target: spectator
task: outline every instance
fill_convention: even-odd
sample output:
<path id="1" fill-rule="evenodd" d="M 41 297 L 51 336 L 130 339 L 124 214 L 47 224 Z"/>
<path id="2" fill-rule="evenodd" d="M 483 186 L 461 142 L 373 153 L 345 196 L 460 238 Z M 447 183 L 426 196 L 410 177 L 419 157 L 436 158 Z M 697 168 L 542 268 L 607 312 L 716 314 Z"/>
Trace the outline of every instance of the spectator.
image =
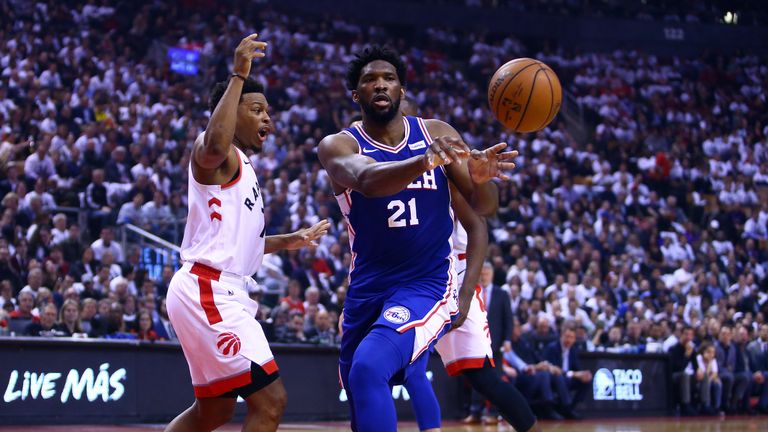
<path id="1" fill-rule="evenodd" d="M 67 299 L 63 304 L 60 311 L 58 322 L 54 329 L 56 330 L 57 334 L 67 337 L 71 337 L 75 334 L 80 334 L 84 332 L 81 326 L 81 320 L 78 300 Z"/>
<path id="2" fill-rule="evenodd" d="M 309 343 L 317 344 L 323 346 L 333 346 L 337 345 L 337 341 L 335 329 L 332 325 L 329 313 L 323 310 L 319 310 L 316 314 L 313 327 L 305 334 L 306 338 Z"/>
<path id="3" fill-rule="evenodd" d="M 144 229 L 149 228 L 146 217 L 142 212 L 143 200 L 143 195 L 137 192 L 130 201 L 123 204 L 118 213 L 116 224 L 120 225 L 128 223 L 132 224 Z"/>
<path id="4" fill-rule="evenodd" d="M 152 342 L 164 340 L 164 339 L 158 336 L 154 329 L 154 324 L 151 313 L 146 310 L 141 310 L 138 314 L 138 339 L 144 341 L 148 341 Z"/>
<path id="5" fill-rule="evenodd" d="M 512 331 L 512 349 L 503 354 L 504 364 L 503 369 L 506 377 L 517 387 L 529 401 L 537 401 L 534 407 L 542 418 L 554 420 L 562 420 L 562 416 L 554 410 L 556 403 L 552 378 L 552 367 L 548 362 L 540 360 L 529 343 L 521 337 L 522 331 L 519 321 L 515 320 Z M 567 400 L 568 395 L 557 395 Z M 560 407 L 563 411 L 568 412 L 567 407 Z"/>
<path id="6" fill-rule="evenodd" d="M 309 307 L 313 306 L 317 307 L 318 311 L 326 311 L 325 307 L 320 301 L 320 291 L 317 287 L 311 286 L 305 291 L 305 299 L 306 299 L 303 303 L 304 310 L 307 311 Z"/>
<path id="7" fill-rule="evenodd" d="M 735 370 L 736 368 L 738 347 L 732 343 L 732 331 L 730 326 L 725 325 L 721 327 L 716 348 L 716 356 L 718 372 L 722 385 L 722 409 L 728 414 L 732 414 L 737 405 L 738 395 L 739 393 L 743 398 L 744 390 L 749 382 L 749 378 L 743 374 L 736 375 Z"/>
<path id="8" fill-rule="evenodd" d="M 58 311 L 55 305 L 51 303 L 42 308 L 39 321 L 33 321 L 25 329 L 24 334 L 28 336 L 33 336 L 37 337 L 42 336 L 53 336 L 57 335 L 55 329 Z"/>
<path id="9" fill-rule="evenodd" d="M 755 374 L 754 378 L 755 388 L 758 393 L 759 397 L 757 408 L 762 414 L 768 414 L 768 324 L 761 324 L 759 332 L 759 337 L 751 342 L 747 347 L 750 357 L 750 364 Z"/>
<path id="10" fill-rule="evenodd" d="M 106 227 L 101 230 L 101 237 L 91 244 L 94 254 L 94 259 L 101 262 L 104 252 L 108 250 L 111 251 L 114 257 L 117 262 L 123 262 L 124 258 L 122 247 L 114 241 L 114 233 L 111 227 Z"/>
<path id="11" fill-rule="evenodd" d="M 92 324 L 93 318 L 97 315 L 98 304 L 97 300 L 91 297 L 82 299 L 82 307 L 80 311 L 79 322 L 81 329 L 82 333 L 91 334 L 92 330 Z"/>
<path id="12" fill-rule="evenodd" d="M 30 182 L 35 182 L 39 179 L 56 179 L 57 176 L 53 161 L 48 153 L 50 145 L 50 135 L 46 135 L 45 139 L 36 145 L 35 152 L 30 155 L 25 161 L 24 166 L 24 171 L 25 175 Z"/>
<path id="13" fill-rule="evenodd" d="M 699 384 L 699 394 L 701 401 L 701 413 L 709 415 L 717 415 L 721 401 L 722 389 L 722 384 L 719 377 L 715 346 L 706 341 L 701 347 L 696 358 L 697 369 L 696 370 L 696 379 Z"/>
<path id="14" fill-rule="evenodd" d="M 287 295 L 281 299 L 280 303 L 286 309 L 291 311 L 295 310 L 304 313 L 304 303 L 300 297 L 300 286 L 298 281 L 294 279 L 290 279 L 288 283 L 287 290 Z"/>
<path id="15" fill-rule="evenodd" d="M 679 342 L 671 348 L 669 352 L 670 358 L 670 368 L 672 372 L 672 379 L 678 392 L 677 397 L 681 407 L 681 413 L 684 415 L 694 415 L 697 413 L 691 403 L 692 392 L 691 381 L 696 365 L 695 348 L 693 340 L 694 336 L 694 329 L 687 325 L 682 331 Z"/>
<path id="16" fill-rule="evenodd" d="M 62 251 L 63 257 L 66 262 L 73 263 L 80 259 L 83 252 L 83 246 L 80 237 L 80 227 L 74 223 L 69 226 L 67 238 L 62 241 L 59 246 Z"/>
<path id="17" fill-rule="evenodd" d="M 580 416 L 574 412 L 576 405 L 581 402 L 589 389 L 589 384 L 592 380 L 592 374 L 587 370 L 582 370 L 579 361 L 578 350 L 575 346 L 576 338 L 576 333 L 574 327 L 569 324 L 565 324 L 561 332 L 560 340 L 550 343 L 545 350 L 544 357 L 547 361 L 555 367 L 554 371 L 555 379 L 560 382 L 558 384 L 565 387 L 569 390 L 560 396 L 570 396 L 570 390 L 575 392 L 572 398 L 566 397 L 561 402 L 565 410 L 565 414 L 572 418 L 579 418 Z"/>
<path id="18" fill-rule="evenodd" d="M 27 278 L 27 284 L 21 289 L 23 290 L 30 291 L 36 298 L 41 288 L 47 288 L 43 286 L 43 272 L 40 268 L 35 268 L 30 270 Z"/>
<path id="19" fill-rule="evenodd" d="M 284 343 L 302 343 L 307 341 L 303 331 L 304 323 L 304 318 L 303 313 L 296 310 L 292 310 L 289 315 L 289 319 L 287 323 L 276 328 L 275 331 L 276 341 Z"/>
<path id="20" fill-rule="evenodd" d="M 498 374 L 503 375 L 503 352 L 511 351 L 511 343 L 513 320 L 509 296 L 504 290 L 493 284 L 493 269 L 492 264 L 485 262 L 481 271 L 480 284 L 481 288 L 480 295 L 486 310 L 491 340 L 491 348 L 494 355 L 494 363 Z M 485 407 L 485 398 L 479 393 L 473 390 L 469 416 L 464 422 L 476 421 L 480 419 Z M 483 421 L 487 423 L 496 424 L 498 415 L 497 407 L 491 406 Z"/>
<path id="21" fill-rule="evenodd" d="M 108 190 L 104 182 L 104 171 L 101 169 L 95 169 L 92 174 L 91 182 L 87 187 L 85 191 L 85 207 L 89 209 L 89 229 L 93 232 L 99 232 L 109 221 L 113 212 L 108 200 Z"/>
<path id="22" fill-rule="evenodd" d="M 169 207 L 165 203 L 165 198 L 162 191 L 156 190 L 153 195 L 153 200 L 143 205 L 141 209 L 141 213 L 143 218 L 149 225 L 151 232 L 157 233 L 163 237 L 170 238 L 171 234 L 169 230 L 172 226 L 173 220 L 173 216 L 170 211 Z"/>

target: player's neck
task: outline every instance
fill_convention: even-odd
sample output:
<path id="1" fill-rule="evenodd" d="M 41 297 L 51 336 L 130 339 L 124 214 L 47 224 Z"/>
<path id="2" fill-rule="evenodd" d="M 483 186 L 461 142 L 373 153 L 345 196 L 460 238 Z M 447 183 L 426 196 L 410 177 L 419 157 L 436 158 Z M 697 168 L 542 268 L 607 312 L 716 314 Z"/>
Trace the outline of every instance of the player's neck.
<path id="1" fill-rule="evenodd" d="M 393 147 L 395 147 L 403 141 L 405 133 L 405 128 L 402 114 L 397 114 L 393 119 L 386 123 L 380 123 L 368 118 L 364 117 L 362 122 L 362 126 L 366 133 L 377 142 Z"/>
<path id="2" fill-rule="evenodd" d="M 244 145 L 238 140 L 236 136 L 234 136 L 232 141 L 232 145 L 243 152 L 244 154 L 246 150 L 246 149 Z"/>

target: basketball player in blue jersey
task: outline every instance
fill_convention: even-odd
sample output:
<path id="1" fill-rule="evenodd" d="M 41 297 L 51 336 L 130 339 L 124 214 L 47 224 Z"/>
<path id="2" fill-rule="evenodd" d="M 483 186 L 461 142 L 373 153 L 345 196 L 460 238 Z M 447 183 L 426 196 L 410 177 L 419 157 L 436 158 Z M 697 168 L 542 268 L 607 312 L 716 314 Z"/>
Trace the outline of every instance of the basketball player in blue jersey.
<path id="1" fill-rule="evenodd" d="M 468 379 L 473 388 L 490 400 L 516 431 L 533 432 L 541 430 L 525 397 L 511 384 L 503 381 L 494 366 L 490 340 L 482 329 L 483 322 L 487 327 L 484 308 L 479 308 L 466 325 L 456 332 L 446 335 L 436 347 L 442 358 L 450 375 L 463 375 Z M 451 204 L 458 225 L 454 234 L 454 251 L 464 252 L 458 254 L 459 265 L 458 275 L 461 282 L 459 298 L 460 305 L 468 305 L 475 300 L 475 288 L 480 278 L 480 273 L 486 254 L 488 243 L 487 225 L 484 218 L 476 214 L 457 190 L 451 186 Z M 420 369 L 418 362 L 408 366 L 404 374 L 403 384 L 410 395 L 420 430 L 425 431 L 437 430 L 440 426 L 440 416 L 432 414 L 441 411 L 430 382 L 422 371 L 415 373 L 410 369 Z M 402 97 L 400 109 L 404 115 L 416 116 L 418 112 L 415 102 L 407 97 Z M 457 238 L 457 233 L 463 227 L 467 239 Z M 451 330 L 456 330 L 463 324 L 455 319 Z"/>
<path id="2" fill-rule="evenodd" d="M 492 178 L 508 179 L 501 171 L 514 168 L 512 160 L 518 152 L 502 152 L 506 144 L 498 144 L 484 151 L 470 151 L 457 132 L 445 122 L 403 116 L 398 107 L 404 93 L 405 66 L 394 51 L 374 46 L 365 49 L 348 65 L 347 86 L 362 110 L 362 124 L 325 138 L 319 145 L 319 159 L 330 176 L 336 197 L 348 224 L 353 259 L 350 267 L 350 285 L 345 305 L 340 361 L 340 377 L 350 402 L 353 431 L 395 431 L 397 427 L 395 410 L 389 389 L 390 379 L 430 349 L 459 313 L 450 241 L 453 225 L 450 203 L 449 179 L 477 214 L 486 215 L 496 212 L 499 198 Z M 422 360 L 414 373 L 424 373 L 426 363 Z"/>

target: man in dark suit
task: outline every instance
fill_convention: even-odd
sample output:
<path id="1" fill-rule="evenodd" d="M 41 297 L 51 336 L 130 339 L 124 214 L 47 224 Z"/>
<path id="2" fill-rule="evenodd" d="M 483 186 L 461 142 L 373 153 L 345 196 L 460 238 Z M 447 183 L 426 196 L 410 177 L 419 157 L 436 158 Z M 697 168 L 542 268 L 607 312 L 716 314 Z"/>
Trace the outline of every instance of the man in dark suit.
<path id="1" fill-rule="evenodd" d="M 544 419 L 562 420 L 561 416 L 553 409 L 555 405 L 555 395 L 552 390 L 557 390 L 552 384 L 552 365 L 540 359 L 529 342 L 521 336 L 521 327 L 519 321 L 515 317 L 512 334 L 512 350 L 504 353 L 504 370 L 505 374 L 536 408 Z M 560 394 L 560 399 L 564 398 Z"/>
<path id="2" fill-rule="evenodd" d="M 750 356 L 750 360 L 754 373 L 753 381 L 755 390 L 759 397 L 757 409 L 764 414 L 768 414 L 768 324 L 762 324 L 759 329 L 759 337 L 747 345 L 747 350 Z"/>
<path id="3" fill-rule="evenodd" d="M 551 342 L 545 350 L 544 357 L 553 367 L 554 380 L 561 398 L 561 405 L 565 416 L 571 418 L 579 418 L 574 412 L 574 408 L 584 397 L 589 389 L 589 384 L 592 380 L 592 373 L 587 370 L 582 370 L 579 360 L 578 349 L 575 345 L 576 339 L 575 327 L 572 322 L 566 322 L 562 327 L 559 341 Z M 569 401 L 570 391 L 575 391 L 574 396 Z"/>
<path id="4" fill-rule="evenodd" d="M 757 387 L 763 376 L 761 372 L 753 372 L 752 360 L 747 347 L 750 341 L 750 337 L 748 328 L 740 324 L 735 327 L 733 340 L 733 344 L 736 349 L 734 371 L 735 380 L 736 384 L 733 391 L 733 402 L 732 408 L 736 413 L 745 414 L 750 412 L 749 403 L 750 386 L 753 384 Z M 742 382 L 742 386 L 737 385 Z"/>
<path id="5" fill-rule="evenodd" d="M 718 341 L 716 345 L 716 358 L 718 366 L 718 374 L 721 380 L 723 386 L 722 401 L 722 409 L 730 414 L 737 406 L 734 402 L 739 399 L 738 395 L 743 396 L 744 392 L 749 381 L 749 377 L 743 373 L 737 375 L 735 371 L 736 367 L 738 347 L 732 341 L 732 331 L 731 326 L 723 325 L 718 336 Z"/>
<path id="6" fill-rule="evenodd" d="M 694 337 L 694 329 L 689 326 L 685 326 L 681 334 L 679 342 L 670 348 L 669 352 L 670 358 L 670 367 L 672 374 L 672 379 L 679 392 L 677 396 L 681 409 L 682 415 L 696 415 L 696 412 L 691 404 L 691 377 L 696 369 L 696 359 L 695 346 L 693 341 Z"/>
<path id="7" fill-rule="evenodd" d="M 106 181 L 116 183 L 131 183 L 131 177 L 130 170 L 126 161 L 127 152 L 125 147 L 119 146 L 112 151 L 110 159 L 106 162 L 105 169 L 105 175 Z"/>
<path id="8" fill-rule="evenodd" d="M 487 261 L 482 268 L 480 282 L 482 290 L 480 294 L 487 312 L 487 317 L 491 339 L 491 345 L 494 356 L 494 364 L 499 375 L 503 375 L 503 353 L 511 350 L 511 344 L 513 317 L 509 295 L 499 287 L 493 284 L 493 267 Z M 473 391 L 469 418 L 478 418 L 482 413 L 485 401 L 482 395 Z M 484 420 L 485 424 L 496 424 L 498 415 L 496 407 L 492 406 Z"/>

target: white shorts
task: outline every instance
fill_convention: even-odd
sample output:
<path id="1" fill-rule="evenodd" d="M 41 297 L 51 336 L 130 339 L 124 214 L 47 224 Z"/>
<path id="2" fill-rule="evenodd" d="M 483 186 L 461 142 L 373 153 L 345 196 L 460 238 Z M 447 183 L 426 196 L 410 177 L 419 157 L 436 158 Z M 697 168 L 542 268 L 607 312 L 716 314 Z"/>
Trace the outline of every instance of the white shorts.
<path id="1" fill-rule="evenodd" d="M 167 310 L 174 330 L 182 346 L 189 368 L 196 397 L 215 397 L 251 383 L 251 362 L 261 366 L 266 374 L 270 375 L 278 369 L 264 332 L 255 317 L 259 305 L 248 296 L 248 284 L 255 283 L 251 278 L 229 274 L 198 263 L 186 262 L 174 276 L 169 285 L 167 301 Z"/>
<path id="2" fill-rule="evenodd" d="M 449 375 L 454 376 L 459 375 L 464 369 L 474 369 L 483 367 L 486 357 L 493 363 L 493 355 L 489 327 L 485 307 L 480 294 L 480 287 L 477 285 L 470 307 L 466 321 L 460 327 L 445 334 L 437 343 L 435 347 L 441 358 Z M 466 264 L 466 260 L 459 260 L 456 267 L 459 275 L 459 290 L 462 284 Z"/>

